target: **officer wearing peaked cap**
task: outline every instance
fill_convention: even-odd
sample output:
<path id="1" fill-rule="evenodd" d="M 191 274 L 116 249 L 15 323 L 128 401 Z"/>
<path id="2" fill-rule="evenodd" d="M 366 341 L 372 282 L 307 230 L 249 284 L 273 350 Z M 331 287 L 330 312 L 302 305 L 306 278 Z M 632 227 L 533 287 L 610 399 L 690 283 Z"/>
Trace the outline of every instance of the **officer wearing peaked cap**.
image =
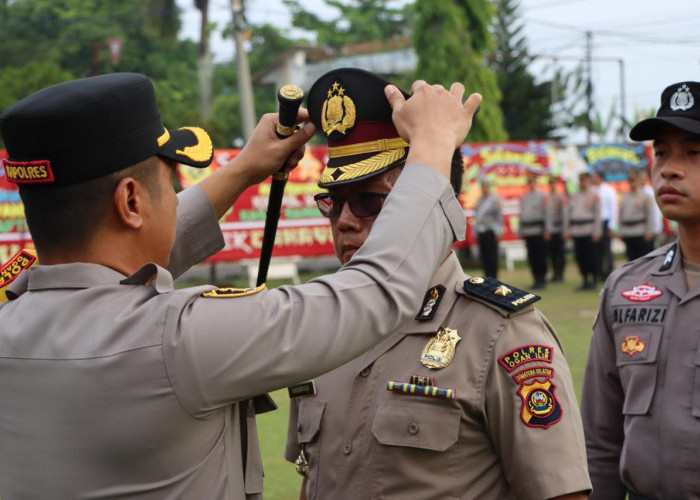
<path id="1" fill-rule="evenodd" d="M 543 316 L 531 306 L 539 297 L 489 278 L 465 276 L 453 251 L 446 251 L 441 265 L 421 292 L 424 302 L 414 310 L 412 321 L 379 345 L 330 373 L 289 389 L 292 397 L 286 456 L 303 476 L 302 498 L 317 499 L 533 498 L 583 498 L 590 485 L 587 474 L 581 423 L 569 372 L 557 336 Z M 318 183 L 328 191 L 316 196 L 320 212 L 329 219 L 336 253 L 345 268 L 360 259 L 370 233 L 380 226 L 397 236 L 402 228 L 382 226 L 381 218 L 408 168 L 404 163 L 414 147 L 403 142 L 391 120 L 391 110 L 382 90 L 389 82 L 361 69 L 335 69 L 316 80 L 309 93 L 310 118 L 327 138 L 329 162 Z M 463 166 L 460 150 L 455 150 L 452 167 L 452 200 L 461 189 Z"/>
<path id="2" fill-rule="evenodd" d="M 596 320 L 584 380 L 582 407 L 590 472 L 594 488 L 593 497 L 607 500 L 624 499 L 678 499 L 700 498 L 700 456 L 697 451 L 700 440 L 700 348 L 697 335 L 700 318 L 700 233 L 697 228 L 700 218 L 700 83 L 688 81 L 671 85 L 664 90 L 656 117 L 640 121 L 630 132 L 630 138 L 637 141 L 653 140 L 654 153 L 651 178 L 657 205 L 665 217 L 678 223 L 678 240 L 622 266 L 608 278 L 601 296 L 599 314 Z"/>
<path id="3" fill-rule="evenodd" d="M 5 498 L 107 498 L 250 499 L 262 496 L 262 473 L 254 415 L 275 407 L 264 392 L 312 377 L 345 362 L 380 341 L 413 315 L 423 295 L 414 283 L 425 285 L 457 235 L 464 233 L 464 219 L 447 181 L 449 156 L 468 130 L 479 95 L 462 104 L 459 85 L 450 92 L 418 83 L 411 104 L 389 88 L 397 126 L 418 145 L 380 223 L 400 232 L 378 231 L 343 271 L 297 288 L 239 290 L 206 286 L 173 290 L 173 277 L 224 246 L 217 220 L 245 188 L 285 166 L 292 169 L 315 128 L 310 123 L 285 140 L 275 138 L 276 114 L 265 115 L 240 155 L 198 185 L 176 196 L 172 181 L 176 162 L 202 168 L 212 161 L 212 143 L 202 128 L 165 129 L 160 120 L 152 82 L 141 74 L 111 74 L 64 83 L 36 93 L 8 108 L 0 117 L 0 129 L 10 157 L 3 166 L 7 178 L 18 185 L 40 263 L 20 274 L 7 289 L 8 301 L 0 305 L 0 497 Z M 446 134 L 434 135 L 435 123 L 451 122 Z M 424 152 L 437 140 L 437 158 L 433 161 Z M 424 125 L 414 119 L 430 109 L 433 116 Z M 298 121 L 309 116 L 301 109 Z"/>

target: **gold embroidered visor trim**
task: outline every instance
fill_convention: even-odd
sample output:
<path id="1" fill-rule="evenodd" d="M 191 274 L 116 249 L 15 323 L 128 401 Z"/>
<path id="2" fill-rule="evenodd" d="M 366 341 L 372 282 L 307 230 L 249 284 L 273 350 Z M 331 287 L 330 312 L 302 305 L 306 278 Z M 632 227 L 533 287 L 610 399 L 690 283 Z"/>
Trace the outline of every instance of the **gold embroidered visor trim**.
<path id="1" fill-rule="evenodd" d="M 181 129 L 190 131 L 197 138 L 197 144 L 192 146 L 188 146 L 180 150 L 176 150 L 175 153 L 186 157 L 196 162 L 203 162 L 208 160 L 211 158 L 213 151 L 213 145 L 211 139 L 206 131 L 198 127 L 182 127 Z"/>
<path id="2" fill-rule="evenodd" d="M 400 148 L 409 147 L 409 143 L 400 138 L 382 139 L 354 144 L 345 146 L 329 147 L 328 150 L 328 158 L 335 158 L 359 154 L 377 152 L 382 152 Z"/>
<path id="3" fill-rule="evenodd" d="M 407 152 L 403 149 L 393 149 L 395 150 L 386 151 L 365 160 L 351 164 L 335 168 L 329 167 L 325 169 L 319 182 L 322 185 L 327 184 L 331 184 L 358 178 L 380 170 L 405 157 Z"/>
<path id="4" fill-rule="evenodd" d="M 169 141 L 170 137 L 169 131 L 166 129 L 164 129 L 164 133 L 160 136 L 157 139 L 157 143 L 159 147 L 161 147 Z"/>

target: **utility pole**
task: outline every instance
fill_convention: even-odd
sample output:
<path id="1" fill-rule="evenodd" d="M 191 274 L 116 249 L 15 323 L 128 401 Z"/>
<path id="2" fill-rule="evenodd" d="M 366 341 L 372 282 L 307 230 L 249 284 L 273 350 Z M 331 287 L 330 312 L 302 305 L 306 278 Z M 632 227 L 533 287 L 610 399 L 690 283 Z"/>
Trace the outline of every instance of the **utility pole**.
<path id="1" fill-rule="evenodd" d="M 586 52 L 587 72 L 586 95 L 587 102 L 586 119 L 587 139 L 587 143 L 591 144 L 592 136 L 591 138 L 592 130 L 592 119 L 591 115 L 593 108 L 592 85 L 592 31 L 586 31 Z"/>
<path id="2" fill-rule="evenodd" d="M 247 26 L 244 14 L 244 0 L 231 0 L 231 4 L 236 55 L 238 79 L 242 118 L 243 132 L 245 140 L 249 140 L 255 127 L 255 116 L 252 87 L 250 72 L 247 56 L 244 46 L 244 37 Z"/>

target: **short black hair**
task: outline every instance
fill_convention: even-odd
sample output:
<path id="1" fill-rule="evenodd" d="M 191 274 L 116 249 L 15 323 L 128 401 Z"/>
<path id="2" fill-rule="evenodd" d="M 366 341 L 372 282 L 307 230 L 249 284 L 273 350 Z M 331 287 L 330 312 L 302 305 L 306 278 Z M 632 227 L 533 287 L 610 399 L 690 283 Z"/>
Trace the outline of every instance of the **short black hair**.
<path id="1" fill-rule="evenodd" d="M 151 196 L 157 195 L 157 174 L 158 157 L 152 157 L 127 168 L 89 181 L 65 186 L 29 190 L 19 189 L 25 210 L 25 215 L 33 241 L 38 252 L 48 254 L 56 250 L 76 250 L 88 244 L 106 215 L 115 187 L 124 177 L 132 177 L 144 184 Z"/>

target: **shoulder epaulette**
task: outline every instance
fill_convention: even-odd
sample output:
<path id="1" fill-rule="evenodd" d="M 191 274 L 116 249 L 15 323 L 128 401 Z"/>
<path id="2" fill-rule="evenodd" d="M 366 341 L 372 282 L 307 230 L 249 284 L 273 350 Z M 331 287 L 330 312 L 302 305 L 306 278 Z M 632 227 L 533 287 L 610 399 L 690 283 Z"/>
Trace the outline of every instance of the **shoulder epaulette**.
<path id="1" fill-rule="evenodd" d="M 541 297 L 532 293 L 504 283 L 496 279 L 489 277 L 471 277 L 464 281 L 464 290 L 469 294 L 510 311 L 517 311 L 526 307 L 541 299 Z"/>

